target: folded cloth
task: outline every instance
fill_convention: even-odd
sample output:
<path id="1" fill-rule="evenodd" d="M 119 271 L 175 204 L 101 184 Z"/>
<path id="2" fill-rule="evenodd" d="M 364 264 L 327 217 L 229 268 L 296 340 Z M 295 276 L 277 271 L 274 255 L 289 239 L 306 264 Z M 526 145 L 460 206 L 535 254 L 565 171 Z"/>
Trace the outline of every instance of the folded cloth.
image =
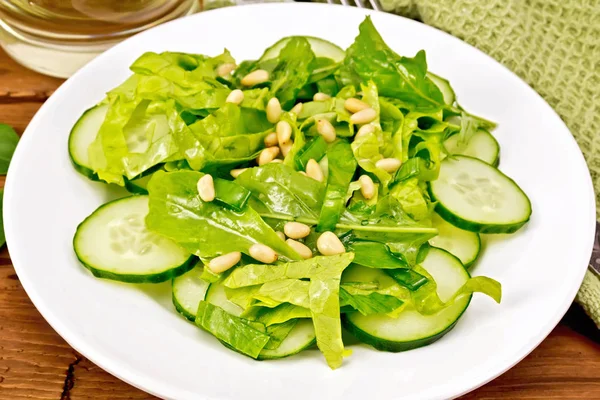
<path id="1" fill-rule="evenodd" d="M 419 20 L 456 36 L 490 55 L 521 77 L 543 97 L 563 119 L 578 142 L 588 164 L 596 193 L 600 193 L 600 2 L 587 0 L 537 0 L 523 1 L 501 0 L 380 0 L 383 10 Z M 600 249 L 596 249 L 591 261 L 597 269 L 590 265 L 576 299 L 600 329 Z"/>

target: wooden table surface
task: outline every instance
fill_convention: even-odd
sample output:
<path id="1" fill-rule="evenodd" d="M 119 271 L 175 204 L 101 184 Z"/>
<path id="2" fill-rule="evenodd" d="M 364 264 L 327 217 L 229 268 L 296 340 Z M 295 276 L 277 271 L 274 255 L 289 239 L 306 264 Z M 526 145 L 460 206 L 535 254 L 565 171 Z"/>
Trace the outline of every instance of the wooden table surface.
<path id="1" fill-rule="evenodd" d="M 32 304 L 22 287 L 12 265 L 7 249 L 3 248 L 0 254 L 0 400 L 35 399 L 73 400 L 86 399 L 112 400 L 129 399 L 149 399 L 153 397 L 113 377 L 73 350 L 46 322 Z M 464 397 L 466 399 L 600 399 L 600 334 L 578 306 L 573 306 L 559 325 L 541 345 L 523 361 L 497 379 Z M 0 49 L 0 121 L 11 125 L 21 134 L 34 114 L 51 93 L 61 84 L 61 80 L 43 76 L 19 66 Z"/>

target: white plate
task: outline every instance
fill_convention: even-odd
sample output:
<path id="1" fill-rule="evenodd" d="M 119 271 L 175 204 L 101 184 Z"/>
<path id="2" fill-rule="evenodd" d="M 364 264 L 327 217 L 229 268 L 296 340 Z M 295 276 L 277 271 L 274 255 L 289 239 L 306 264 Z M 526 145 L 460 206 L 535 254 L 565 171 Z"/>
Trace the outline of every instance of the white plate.
<path id="1" fill-rule="evenodd" d="M 497 377 L 533 350 L 559 321 L 573 299 L 582 280 L 592 247 L 595 207 L 591 179 L 579 149 L 563 122 L 530 87 L 489 57 L 457 39 L 422 24 L 399 17 L 347 7 L 309 4 L 271 4 L 228 8 L 203 13 L 166 24 L 128 40 L 97 58 L 64 84 L 43 106 L 27 129 L 12 161 L 4 199 L 5 229 L 12 259 L 22 284 L 41 314 L 68 343 L 101 367 L 129 383 L 161 397 L 176 399 L 368 399 L 372 398 L 443 399 L 463 394 Z M 213 338 L 182 319 L 171 306 L 169 284 L 136 287 L 96 279 L 77 262 L 70 243 L 78 223 L 109 197 L 105 186 L 87 180 L 72 169 L 66 149 L 69 130 L 82 112 L 129 75 L 128 66 L 144 51 L 182 51 L 218 55 L 226 46 L 238 60 L 258 57 L 264 49 L 282 36 L 299 34 L 323 37 L 346 48 L 357 34 L 357 27 L 368 13 L 388 44 L 399 53 L 411 56 L 420 49 L 426 49 L 430 69 L 450 80 L 463 107 L 500 123 L 495 134 L 501 146 L 501 169 L 517 181 L 533 201 L 532 221 L 516 235 L 491 239 L 474 273 L 494 277 L 503 283 L 504 297 L 500 307 L 484 296 L 475 296 L 467 312 L 452 332 L 431 346 L 403 353 L 382 353 L 366 346 L 354 346 L 354 353 L 340 370 L 330 371 L 317 350 L 275 362 L 257 362 L 226 349 Z"/>

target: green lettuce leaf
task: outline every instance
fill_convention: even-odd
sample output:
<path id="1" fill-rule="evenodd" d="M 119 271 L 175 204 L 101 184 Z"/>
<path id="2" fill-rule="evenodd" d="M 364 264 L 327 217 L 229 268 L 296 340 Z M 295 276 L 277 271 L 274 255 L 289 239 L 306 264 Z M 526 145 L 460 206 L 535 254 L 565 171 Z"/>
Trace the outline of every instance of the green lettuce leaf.
<path id="1" fill-rule="evenodd" d="M 175 137 L 184 134 L 187 129 L 185 122 L 181 119 L 173 100 L 165 102 L 136 99 L 128 100 L 124 95 L 112 97 L 105 120 L 101 126 L 97 136 L 88 149 L 90 165 L 100 178 L 109 183 L 124 185 L 123 176 L 132 179 L 157 164 L 179 158 L 179 150 Z"/>
<path id="2" fill-rule="evenodd" d="M 390 196 L 394 197 L 400 204 L 405 212 L 416 221 L 420 221 L 430 218 L 433 209 L 430 205 L 429 197 L 427 194 L 426 189 L 421 186 L 417 178 L 411 178 L 394 185 L 390 192 Z"/>
<path id="3" fill-rule="evenodd" d="M 427 277 L 428 281 L 416 291 L 411 292 L 411 300 L 415 308 L 422 314 L 429 315 L 434 314 L 451 305 L 457 300 L 464 296 L 469 296 L 475 293 L 479 293 L 486 294 L 499 304 L 501 301 L 502 295 L 501 284 L 497 281 L 491 278 L 483 276 L 472 277 L 466 281 L 452 297 L 445 302 L 441 300 L 437 292 L 437 284 L 431 275 L 422 267 L 416 266 L 414 271 Z"/>
<path id="4" fill-rule="evenodd" d="M 310 308 L 309 293 L 309 281 L 297 279 L 282 279 L 263 283 L 258 290 L 253 296 L 255 299 L 260 301 L 264 304 L 273 307 L 279 306 L 283 303 L 288 303 L 305 308 Z"/>
<path id="5" fill-rule="evenodd" d="M 273 308 L 269 308 L 257 307 L 255 320 L 267 326 L 278 324 L 291 320 L 301 318 L 311 318 L 311 313 L 309 309 L 293 305 L 289 303 L 285 303 Z"/>
<path id="6" fill-rule="evenodd" d="M 236 62 L 226 49 L 224 53 L 216 57 L 209 57 L 202 55 L 172 52 L 164 52 L 160 54 L 149 52 L 145 53 L 141 56 L 131 65 L 130 69 L 134 72 L 141 75 L 155 75 L 166 79 L 184 88 L 191 88 L 201 90 L 205 88 L 205 81 L 209 80 L 216 81 L 217 76 L 216 69 L 220 64 Z"/>
<path id="7" fill-rule="evenodd" d="M 251 207 L 246 207 L 241 213 L 230 210 L 212 202 L 203 202 L 198 195 L 197 182 L 204 174 L 193 171 L 183 171 L 167 172 L 157 171 L 148 184 L 150 210 L 145 222 L 149 229 L 173 240 L 192 253 L 204 259 L 236 251 L 248 254 L 248 250 L 252 244 L 261 243 L 270 247 L 285 259 L 300 259 L 300 256 L 278 237 L 271 227 L 265 223 Z"/>
<path id="8" fill-rule="evenodd" d="M 309 306 L 317 338 L 317 345 L 324 355 L 329 366 L 333 369 L 338 368 L 347 354 L 344 348 L 341 336 L 340 307 L 339 300 L 339 287 L 342 271 L 353 261 L 354 253 L 345 253 L 340 255 L 330 256 L 319 256 L 306 260 L 270 266 L 259 264 L 251 264 L 236 268 L 223 282 L 226 287 L 233 288 L 245 287 L 283 280 L 291 280 L 310 279 L 309 288 Z"/>
<path id="9" fill-rule="evenodd" d="M 386 295 L 375 292 L 365 295 L 352 295 L 342 286 L 340 289 L 340 302 L 341 306 L 350 306 L 355 310 L 364 315 L 377 314 L 388 314 L 398 309 L 403 306 L 404 302 L 396 297 L 390 295 Z"/>
<path id="10" fill-rule="evenodd" d="M 256 358 L 271 339 L 267 333 L 264 333 L 254 328 L 244 319 L 231 315 L 221 308 L 213 305 L 205 301 L 201 301 L 198 308 L 197 316 L 195 321 L 196 325 L 207 331 L 226 344 L 243 354 Z"/>

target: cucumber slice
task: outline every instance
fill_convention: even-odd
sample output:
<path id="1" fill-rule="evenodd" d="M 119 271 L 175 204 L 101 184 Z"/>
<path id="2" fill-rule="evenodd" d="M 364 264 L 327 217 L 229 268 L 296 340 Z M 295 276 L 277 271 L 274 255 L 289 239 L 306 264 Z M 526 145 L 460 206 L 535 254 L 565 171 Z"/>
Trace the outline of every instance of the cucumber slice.
<path id="1" fill-rule="evenodd" d="M 313 324 L 311 319 L 300 319 L 287 337 L 283 340 L 278 348 L 273 350 L 263 349 L 260 353 L 258 357 L 259 360 L 277 359 L 287 357 L 298 353 L 312 346 L 316 343 L 316 337 Z"/>
<path id="2" fill-rule="evenodd" d="M 360 340 L 380 350 L 395 352 L 405 351 L 430 344 L 438 340 L 452 329 L 468 306 L 471 296 L 467 296 L 459 299 L 453 304 L 434 315 L 422 315 L 415 310 L 407 308 L 396 318 L 378 314 L 365 316 L 358 312 L 349 313 L 343 316 L 344 326 Z M 446 301 L 470 278 L 469 274 L 458 259 L 442 249 L 431 248 L 426 258 L 421 264 L 435 280 L 438 286 L 437 290 L 442 301 Z M 383 271 L 354 265 L 344 272 L 343 280 L 356 282 L 360 281 L 367 282 L 378 281 L 384 285 L 387 277 Z"/>
<path id="3" fill-rule="evenodd" d="M 199 303 L 204 299 L 210 283 L 200 278 L 204 269 L 200 266 L 196 267 L 182 275 L 175 278 L 172 282 L 172 300 L 176 310 L 189 320 L 193 322 L 195 320 Z"/>
<path id="4" fill-rule="evenodd" d="M 492 166 L 478 159 L 466 156 L 457 155 L 444 159 L 441 163 L 439 176 L 437 180 L 430 182 L 430 193 L 433 201 L 437 201 L 436 210 L 445 220 L 462 229 L 482 233 L 513 233 L 523 226 L 529 219 L 531 215 L 531 204 L 529 199 L 519 186 L 511 179 Z"/>
<path id="5" fill-rule="evenodd" d="M 218 282 L 216 282 L 211 284 L 206 293 L 205 300 L 206 301 L 225 310 L 228 313 L 239 317 L 244 312 L 243 308 L 232 302 L 226 297 L 225 287 Z"/>
<path id="6" fill-rule="evenodd" d="M 78 258 L 96 277 L 134 283 L 150 282 L 155 283 L 166 281 L 182 274 L 193 268 L 196 258 L 170 240 L 147 230 L 144 219 L 149 210 L 147 196 L 131 196 L 110 202 L 98 208 L 78 226 L 73 242 L 74 249 Z"/>
<path id="7" fill-rule="evenodd" d="M 427 72 L 427 77 L 439 88 L 443 95 L 444 103 L 448 105 L 452 105 L 456 100 L 456 96 L 448 80 L 445 79 L 431 72 Z"/>
<path id="8" fill-rule="evenodd" d="M 133 194 L 148 194 L 147 186 L 149 181 L 152 177 L 152 174 L 149 174 L 136 179 L 131 180 L 125 179 L 125 186 L 126 190 Z"/>
<path id="9" fill-rule="evenodd" d="M 88 149 L 90 145 L 95 139 L 100 128 L 104 120 L 109 107 L 108 105 L 100 105 L 91 108 L 84 112 L 72 129 L 70 133 L 68 147 L 71 160 L 76 170 L 90 179 L 94 180 L 98 180 L 98 176 L 89 165 Z"/>
<path id="10" fill-rule="evenodd" d="M 474 264 L 480 253 L 481 247 L 481 242 L 479 234 L 472 232 L 460 229 L 447 222 L 438 215 L 434 213 L 432 217 L 433 226 L 438 230 L 438 235 L 428 241 L 432 246 L 443 249 L 457 257 L 463 264 L 467 268 Z"/>
<path id="11" fill-rule="evenodd" d="M 326 40 L 320 38 L 308 36 L 289 36 L 282 39 L 266 50 L 258 62 L 261 62 L 272 59 L 277 58 L 280 52 L 285 46 L 289 40 L 298 37 L 303 37 L 308 41 L 316 57 L 327 58 L 331 59 L 336 63 L 341 62 L 345 57 L 345 51 L 338 46 Z"/>
<path id="12" fill-rule="evenodd" d="M 470 156 L 481 160 L 497 168 L 499 162 L 500 146 L 491 133 L 483 129 L 479 129 L 464 146 L 459 147 L 458 141 L 459 135 L 455 134 L 448 138 L 444 143 L 446 150 L 451 154 L 456 154 Z"/>

